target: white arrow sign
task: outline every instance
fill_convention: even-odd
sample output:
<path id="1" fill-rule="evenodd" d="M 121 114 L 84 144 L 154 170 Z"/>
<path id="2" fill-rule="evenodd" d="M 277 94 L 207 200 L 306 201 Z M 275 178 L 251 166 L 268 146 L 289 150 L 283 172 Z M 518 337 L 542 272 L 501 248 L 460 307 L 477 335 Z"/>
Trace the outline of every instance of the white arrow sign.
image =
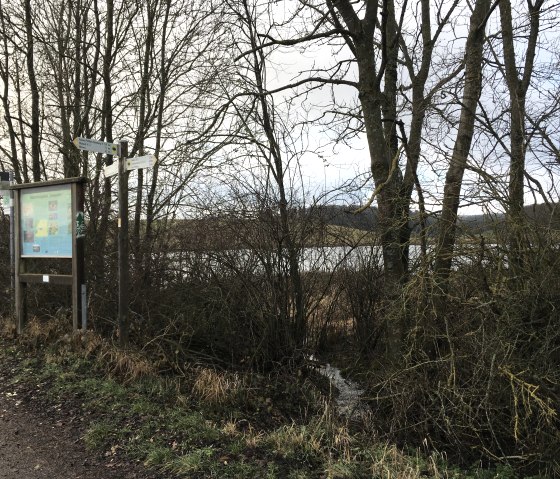
<path id="1" fill-rule="evenodd" d="M 127 170 L 131 170 L 136 169 L 153 167 L 156 162 L 156 157 L 153 155 L 147 155 L 138 157 L 131 158 L 126 160 L 126 166 Z"/>
<path id="2" fill-rule="evenodd" d="M 78 137 L 74 139 L 74 143 L 77 148 L 83 150 L 110 155 L 118 155 L 118 144 L 116 144 L 100 141 Z"/>
<path id="3" fill-rule="evenodd" d="M 110 165 L 105 167 L 104 166 L 104 171 L 105 177 L 109 177 L 114 175 L 118 173 L 118 162 L 115 162 Z"/>

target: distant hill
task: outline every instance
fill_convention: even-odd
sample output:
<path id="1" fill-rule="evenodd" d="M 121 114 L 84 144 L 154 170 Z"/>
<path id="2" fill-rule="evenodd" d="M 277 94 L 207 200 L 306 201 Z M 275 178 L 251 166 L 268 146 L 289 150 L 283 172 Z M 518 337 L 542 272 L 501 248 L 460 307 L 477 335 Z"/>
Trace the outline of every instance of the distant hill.
<path id="1" fill-rule="evenodd" d="M 372 231 L 376 228 L 378 221 L 378 213 L 377 208 L 373 207 L 361 213 L 355 215 L 354 211 L 360 207 L 353 204 L 349 206 L 333 205 L 322 205 L 316 207 L 309 213 L 311 217 L 320 219 L 321 222 L 330 225 L 357 229 L 367 231 Z"/>
<path id="2" fill-rule="evenodd" d="M 193 219 L 177 219 L 167 224 L 168 230 L 167 235 L 173 238 L 171 247 L 183 250 L 222 250 L 253 247 L 272 247 L 276 240 L 282 240 L 282 235 L 278 214 L 270 209 L 262 212 L 250 214 L 233 212 L 228 215 L 210 216 Z M 358 206 L 322 205 L 308 209 L 304 208 L 292 211 L 291 218 L 293 231 L 298 239 L 309 245 L 370 244 L 375 241 L 375 235 L 378 225 L 378 210 L 374 206 L 359 214 L 353 214 Z M 505 218 L 504 214 L 481 215 L 467 215 L 459 217 L 459 234 L 492 235 L 503 225 Z M 560 230 L 560 211 L 551 213 L 547 205 L 536 205 L 525 208 L 528 217 L 538 224 Z M 426 220 L 429 238 L 437 235 L 437 215 L 431 215 Z M 419 213 L 412 213 L 411 220 L 414 236 L 420 232 Z"/>
<path id="3" fill-rule="evenodd" d="M 359 214 L 352 213 L 359 207 L 354 205 L 349 206 L 331 205 L 327 205 L 314 208 L 311 217 L 319 218 L 325 224 L 368 231 L 374 231 L 378 223 L 378 213 L 377 208 L 373 207 Z M 459 217 L 459 226 L 474 234 L 480 234 L 500 226 L 505 220 L 504 213 L 492 214 L 464 215 Z M 560 206 L 552 205 L 553 211 L 545 204 L 525 206 L 525 212 L 530 221 L 534 221 L 541 226 L 546 226 L 556 229 L 560 229 Z M 430 215 L 426 220 L 427 226 L 436 231 L 438 215 Z M 415 233 L 419 228 L 420 219 L 418 212 L 412 212 L 411 217 Z"/>
<path id="4" fill-rule="evenodd" d="M 558 205 L 537 204 L 525 206 L 524 211 L 529 221 L 540 227 L 550 228 L 556 230 L 560 229 L 560 208 L 557 208 Z M 469 230 L 474 233 L 479 234 L 493 230 L 499 229 L 504 225 L 506 218 L 505 213 L 496 213 L 490 215 L 486 214 L 476 215 L 469 215 L 461 216 L 459 220 L 462 227 Z"/>

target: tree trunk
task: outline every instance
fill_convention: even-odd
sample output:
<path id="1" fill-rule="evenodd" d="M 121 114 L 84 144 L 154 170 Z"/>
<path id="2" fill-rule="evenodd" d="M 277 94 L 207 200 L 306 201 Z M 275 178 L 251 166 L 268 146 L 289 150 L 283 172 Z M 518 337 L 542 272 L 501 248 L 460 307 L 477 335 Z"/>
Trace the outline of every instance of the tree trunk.
<path id="1" fill-rule="evenodd" d="M 518 69 L 516 63 L 511 5 L 510 0 L 501 0 L 499 6 L 502 34 L 505 77 L 508 88 L 510 100 L 510 159 L 509 192 L 507 217 L 510 234 L 510 251 L 509 256 L 511 267 L 520 270 L 523 264 L 524 225 L 525 221 L 524 208 L 524 185 L 526 149 L 525 144 L 525 117 L 526 97 L 533 71 L 533 66 L 540 22 L 540 11 L 543 1 L 539 0 L 534 5 L 528 1 L 530 28 L 522 78 L 518 78 Z M 516 276 L 522 271 L 515 271 Z"/>
<path id="2" fill-rule="evenodd" d="M 31 0 L 25 0 L 25 26 L 27 38 L 27 46 L 26 55 L 27 71 L 30 85 L 31 95 L 31 145 L 32 167 L 33 181 L 40 181 L 41 177 L 40 150 L 40 116 L 39 93 L 34 66 L 34 48 L 33 25 L 32 17 Z"/>
<path id="3" fill-rule="evenodd" d="M 154 22 L 157 2 L 148 2 L 146 6 L 148 19 L 146 30 L 145 48 L 142 66 L 141 83 L 139 93 L 140 106 L 139 111 L 139 122 L 136 142 L 138 154 L 144 156 L 144 138 L 146 134 L 147 126 L 146 109 L 147 97 L 149 94 L 149 81 L 152 71 L 150 67 L 152 63 L 152 51 L 154 47 Z M 143 260 L 143 253 L 141 250 L 141 225 L 142 205 L 144 182 L 144 172 L 140 168 L 137 173 L 137 187 L 132 239 L 133 253 L 137 270 L 140 270 Z"/>
<path id="4" fill-rule="evenodd" d="M 258 48 L 258 37 L 254 28 L 252 15 L 246 0 L 243 3 L 245 11 L 247 26 L 253 52 L 252 56 L 253 62 L 251 66 L 261 111 L 261 117 L 262 127 L 267 139 L 267 161 L 278 189 L 279 195 L 279 202 L 278 207 L 280 218 L 281 237 L 279 242 L 280 254 L 283 254 L 284 244 L 289 266 L 291 295 L 294 302 L 295 310 L 291 326 L 291 335 L 295 346 L 301 348 L 305 342 L 307 330 L 303 283 L 301 277 L 299 263 L 298 252 L 289 220 L 288 199 L 286 191 L 284 166 L 281 151 L 275 135 L 275 127 L 265 92 L 263 73 L 265 69 L 265 59 L 263 53 Z"/>
<path id="5" fill-rule="evenodd" d="M 10 142 L 10 159 L 15 178 L 15 180 L 18 184 L 22 182 L 21 166 L 18 160 L 17 140 L 17 136 L 12 119 L 12 115 L 10 109 L 10 80 L 9 76 L 10 68 L 10 55 L 8 45 L 7 31 L 6 26 L 3 7 L 0 3 L 0 22 L 2 34 L 3 58 L 3 63 L 0 70 L 3 86 L 2 102 L 4 111 L 4 118 L 8 131 Z"/>
<path id="6" fill-rule="evenodd" d="M 465 49 L 465 78 L 461 112 L 456 139 L 445 181 L 443 204 L 436 249 L 435 268 L 439 289 L 444 295 L 447 291 L 449 274 L 451 269 L 453 252 L 456 238 L 457 213 L 460 201 L 460 195 L 463 177 L 467 164 L 468 157 L 474 132 L 474 128 L 477 105 L 482 90 L 483 48 L 485 41 L 485 28 L 490 9 L 490 0 L 477 0 L 470 21 L 470 27 Z"/>

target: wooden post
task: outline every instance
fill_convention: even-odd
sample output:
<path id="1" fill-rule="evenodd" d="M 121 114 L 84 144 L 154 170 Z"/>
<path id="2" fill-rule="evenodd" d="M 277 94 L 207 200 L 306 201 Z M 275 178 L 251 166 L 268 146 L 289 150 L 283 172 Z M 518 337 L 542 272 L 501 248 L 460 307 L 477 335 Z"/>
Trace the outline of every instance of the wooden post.
<path id="1" fill-rule="evenodd" d="M 16 327 L 18 335 L 22 333 L 24 326 L 27 321 L 26 292 L 26 283 L 21 281 L 20 275 L 25 272 L 24 263 L 21 258 L 21 237 L 20 224 L 15 224 L 14 239 L 14 253 L 15 259 L 14 272 L 15 294 L 15 299 Z M 14 190 L 13 194 L 14 208 L 14 214 L 15 218 L 20 218 L 20 203 L 19 199 L 20 195 L 20 190 Z"/>
<path id="2" fill-rule="evenodd" d="M 12 295 L 15 290 L 15 262 L 14 239 L 15 224 L 14 215 L 14 193 L 10 191 L 10 205 L 9 209 L 10 219 L 10 236 L 9 240 L 10 242 L 9 246 L 10 254 L 10 269 L 11 285 Z M 14 173 L 9 171 L 9 180 L 10 186 L 14 181 Z"/>
<path id="3" fill-rule="evenodd" d="M 129 254 L 128 242 L 129 240 L 128 229 L 128 173 L 126 167 L 126 159 L 128 155 L 128 141 L 120 141 L 119 146 L 118 183 L 119 187 L 118 190 L 119 212 L 118 223 L 118 260 L 119 282 L 118 316 L 119 332 L 119 338 L 121 346 L 127 346 L 129 338 Z"/>
<path id="4" fill-rule="evenodd" d="M 84 241 L 85 229 L 84 206 L 84 189 L 82 183 L 73 183 L 72 186 L 72 226 L 72 248 L 73 252 L 72 257 L 72 302 L 73 330 L 85 329 L 87 325 L 87 305 L 85 305 L 81 295 L 85 290 L 85 264 Z"/>

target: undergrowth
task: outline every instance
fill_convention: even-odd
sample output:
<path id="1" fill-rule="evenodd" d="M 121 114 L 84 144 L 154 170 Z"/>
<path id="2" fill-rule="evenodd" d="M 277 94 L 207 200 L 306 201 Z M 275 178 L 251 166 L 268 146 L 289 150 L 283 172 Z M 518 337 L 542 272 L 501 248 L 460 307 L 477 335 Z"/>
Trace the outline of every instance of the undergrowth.
<path id="1" fill-rule="evenodd" d="M 295 376 L 280 373 L 264 375 L 219 370 L 197 364 L 185 369 L 182 376 L 164 376 L 139 352 L 117 350 L 112 344 L 92 334 L 71 336 L 54 334 L 60 324 L 32 324 L 20 341 L 6 340 L 0 351 L 0 358 L 18 363 L 11 383 L 19 387 L 36 388 L 35 395 L 48 404 L 64 405 L 68 413 L 84 418 L 83 441 L 88 448 L 109 457 L 123 455 L 160 471 L 162 477 L 175 476 L 189 478 L 307 478 L 311 479 L 374 478 L 402 479 L 439 478 L 515 478 L 511 469 L 485 470 L 476 467 L 469 471 L 455 469 L 448 464 L 444 455 L 424 450 L 406 451 L 378 439 L 374 423 L 351 424 L 337 415 L 329 401 L 320 394 L 308 371 Z"/>

